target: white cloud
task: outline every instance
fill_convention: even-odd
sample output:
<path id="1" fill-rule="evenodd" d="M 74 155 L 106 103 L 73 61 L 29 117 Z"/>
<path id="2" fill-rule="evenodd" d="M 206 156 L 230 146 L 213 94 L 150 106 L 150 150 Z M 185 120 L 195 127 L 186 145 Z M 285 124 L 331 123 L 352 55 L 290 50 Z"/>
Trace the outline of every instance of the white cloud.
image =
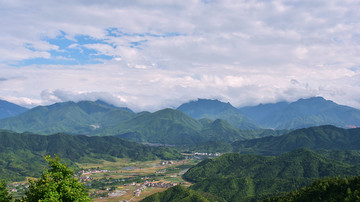
<path id="1" fill-rule="evenodd" d="M 174 2 L 164 0 L 150 1 L 54 1 L 36 0 L 32 1 L 15 0 L 11 1 L 0 1 L 0 27 L 0 77 L 4 78 L 0 83 L 1 91 L 0 96 L 29 105 L 69 100 L 92 99 L 104 96 L 115 104 L 123 104 L 139 110 L 147 109 L 153 110 L 168 106 L 175 106 L 181 102 L 200 97 L 209 98 L 220 98 L 237 105 L 254 104 L 287 100 L 292 101 L 299 98 L 317 95 L 345 104 L 360 108 L 360 101 L 356 95 L 360 92 L 359 71 L 349 70 L 360 65 L 360 45 L 359 14 L 360 5 L 359 1 L 327 0 L 283 1 L 279 0 L 267 1 L 254 0 L 244 1 L 229 0 L 217 1 L 190 0 Z M 53 51 L 60 51 L 60 44 L 51 43 L 43 39 L 54 39 L 64 33 L 65 38 L 74 40 L 66 47 L 73 50 L 84 48 L 95 50 L 94 55 L 104 55 L 111 56 L 112 60 L 98 59 L 103 64 L 74 66 L 66 65 L 47 65 L 35 64 L 24 67 L 14 67 L 10 66 L 26 59 L 49 58 L 77 60 L 66 55 L 58 56 L 51 55 Z M 78 41 L 78 36 L 87 36 L 97 42 L 86 43 Z M 114 35 L 109 36 L 107 30 L 112 29 Z"/>

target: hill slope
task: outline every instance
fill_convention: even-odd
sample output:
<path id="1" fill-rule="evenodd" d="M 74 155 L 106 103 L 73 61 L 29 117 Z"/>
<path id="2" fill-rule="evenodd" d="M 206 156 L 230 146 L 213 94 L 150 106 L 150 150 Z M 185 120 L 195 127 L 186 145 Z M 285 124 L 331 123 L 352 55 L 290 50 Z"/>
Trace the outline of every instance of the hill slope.
<path id="1" fill-rule="evenodd" d="M 8 102 L 4 100 L 0 100 L 0 119 L 6 118 L 10 117 L 15 116 L 24 112 L 28 110 L 28 109 L 12 103 Z"/>
<path id="2" fill-rule="evenodd" d="M 211 202 L 221 201 L 225 201 L 212 196 L 208 195 L 196 192 L 196 191 L 189 189 L 179 185 L 172 187 L 163 192 L 159 192 L 143 199 L 142 202 L 170 202 L 168 201 L 177 202 L 208 202 L 213 201 Z"/>
<path id="3" fill-rule="evenodd" d="M 194 167 L 189 169 L 184 176 L 185 179 L 195 183 L 191 187 L 191 189 L 210 193 L 223 198 L 227 201 L 243 201 L 252 198 L 262 198 L 268 195 L 294 190 L 311 183 L 314 179 L 323 177 L 336 176 L 345 176 L 358 175 L 360 172 L 359 167 L 353 166 L 328 159 L 308 150 L 301 149 L 286 153 L 277 157 L 269 157 L 253 155 L 247 155 L 232 153 L 223 155 L 217 158 L 203 161 Z"/>
<path id="4" fill-rule="evenodd" d="M 285 201 L 296 201 L 300 202 L 305 201 L 315 201 L 313 200 L 322 201 L 359 201 L 360 197 L 360 176 L 353 177 L 342 179 L 344 178 L 332 178 L 317 180 L 310 185 L 306 187 L 299 190 L 293 191 L 283 196 L 279 196 L 271 197 L 263 201 L 271 202 L 269 201 L 280 201 L 278 202 Z"/>
<path id="5" fill-rule="evenodd" d="M 277 154 L 289 151 L 300 148 L 308 148 L 312 150 L 326 149 L 327 150 L 360 150 L 360 146 L 358 143 L 360 140 L 360 128 L 352 129 L 346 129 L 338 128 L 334 126 L 326 125 L 328 126 L 321 126 L 295 130 L 285 135 L 275 137 L 273 136 L 249 140 L 235 142 L 232 144 L 234 151 L 251 152 L 266 154 Z"/>
<path id="6" fill-rule="evenodd" d="M 326 100 L 321 97 L 314 97 L 307 99 L 301 99 L 295 102 L 289 103 L 285 102 L 281 102 L 273 104 L 261 104 L 257 106 L 249 107 L 244 107 L 239 109 L 242 113 L 254 120 L 263 126 L 268 128 L 285 129 L 292 129 L 303 128 L 312 126 L 327 125 L 334 125 L 340 127 L 346 128 L 354 126 L 360 126 L 360 110 L 350 107 L 337 104 L 329 100 Z"/>
<path id="7" fill-rule="evenodd" d="M 21 134 L 8 131 L 0 131 L 0 154 L 2 158 L 0 160 L 0 178 L 13 180 L 37 174 L 42 167 L 43 159 L 41 156 L 47 154 L 56 154 L 64 160 L 69 160 L 73 162 L 85 161 L 90 158 L 98 158 L 113 159 L 110 157 L 129 158 L 135 160 L 149 160 L 158 158 L 163 159 L 178 159 L 183 157 L 172 149 L 161 147 L 153 147 L 131 142 L 115 137 L 108 136 L 106 137 L 99 137 L 75 136 L 64 134 L 56 134 L 47 136 L 30 134 Z"/>
<path id="8" fill-rule="evenodd" d="M 204 139 L 200 133 L 202 126 L 199 122 L 179 111 L 171 109 L 165 109 L 152 113 L 143 113 L 130 120 L 118 125 L 115 129 L 118 136 L 124 138 L 138 142 L 164 143 L 169 144 L 181 144 L 198 143 L 204 141 Z M 108 131 L 110 130 L 115 131 L 111 127 Z"/>
<path id="9" fill-rule="evenodd" d="M 82 134 L 94 136 L 110 136 L 115 135 L 132 141 L 181 145 L 186 144 L 196 144 L 211 140 L 221 140 L 229 143 L 233 141 L 246 139 L 258 134 L 256 132 L 248 133 L 244 133 L 223 120 L 209 120 L 205 124 L 194 119 L 178 110 L 170 109 L 165 109 L 152 113 L 148 112 L 134 113 L 128 108 L 119 108 L 100 101 L 93 102 L 89 101 L 82 101 L 77 103 L 72 102 L 58 103 L 48 106 L 39 106 L 17 116 L 5 119 L 0 122 L 0 128 L 20 132 L 29 132 L 47 135 L 62 132 L 74 134 Z"/>
<path id="10" fill-rule="evenodd" d="M 259 125 L 243 114 L 236 108 L 229 103 L 221 102 L 217 100 L 201 99 L 196 100 L 198 101 L 191 101 L 180 106 L 177 109 L 192 117 L 196 119 L 206 118 L 214 120 L 217 119 L 221 119 L 225 120 L 237 128 L 244 129 L 258 129 Z"/>
<path id="11" fill-rule="evenodd" d="M 42 134 L 51 134 L 59 132 L 64 132 L 76 134 L 87 134 L 92 133 L 98 129 L 98 128 L 111 126 L 132 118 L 135 114 L 129 111 L 90 101 L 82 101 L 77 103 L 72 102 L 58 103 L 48 106 L 40 106 L 29 110 L 17 116 L 5 119 L 0 122 L 0 128 L 19 132 L 23 132 L 27 131 Z"/>

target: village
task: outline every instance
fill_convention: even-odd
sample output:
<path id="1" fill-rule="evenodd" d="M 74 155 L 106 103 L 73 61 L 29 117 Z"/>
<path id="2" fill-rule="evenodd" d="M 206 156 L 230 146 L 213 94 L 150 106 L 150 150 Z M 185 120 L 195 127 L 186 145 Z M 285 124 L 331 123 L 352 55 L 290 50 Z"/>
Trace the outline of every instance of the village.
<path id="1" fill-rule="evenodd" d="M 102 165 L 84 165 L 82 170 L 77 173 L 79 180 L 84 183 L 94 201 L 138 201 L 152 194 L 180 184 L 186 186 L 190 186 L 190 183 L 183 181 L 182 176 L 186 171 L 186 170 L 199 161 L 193 158 L 187 158 L 189 159 L 174 161 L 163 161 L 159 160 L 148 162 L 121 162 L 124 160 L 120 160 L 120 165 L 116 165 L 117 163 L 106 162 Z"/>
<path id="2" fill-rule="evenodd" d="M 114 162 L 100 160 L 99 163 L 89 163 L 77 164 L 81 169 L 76 171 L 75 175 L 85 186 L 89 191 L 90 197 L 95 201 L 139 201 L 148 196 L 154 193 L 163 191 L 171 187 L 181 184 L 184 186 L 190 186 L 190 183 L 183 180 L 182 175 L 191 167 L 203 159 L 215 157 L 221 155 L 220 153 L 207 153 L 193 152 L 192 154 L 186 155 L 184 160 L 158 160 L 143 162 L 133 162 L 127 159 L 118 159 Z M 20 198 L 24 193 L 29 184 L 26 182 L 18 182 L 7 185 L 11 193 L 14 194 L 15 198 Z"/>

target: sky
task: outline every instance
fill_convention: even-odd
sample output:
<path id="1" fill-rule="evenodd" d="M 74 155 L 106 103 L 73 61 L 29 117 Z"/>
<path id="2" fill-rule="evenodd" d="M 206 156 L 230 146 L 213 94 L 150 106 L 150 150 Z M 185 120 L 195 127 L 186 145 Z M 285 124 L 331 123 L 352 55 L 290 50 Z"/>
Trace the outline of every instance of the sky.
<path id="1" fill-rule="evenodd" d="M 137 111 L 145 110 L 153 111 L 168 107 L 176 107 L 185 102 L 199 98 L 218 99 L 232 104 L 237 107 L 284 101 L 291 102 L 301 98 L 320 96 L 340 104 L 360 108 L 360 1 L 356 0 L 193 0 L 172 1 L 168 0 L 64 0 L 60 1 L 46 0 L 0 0 L 0 98 L 23 106 L 30 107 L 68 101 L 93 100 L 101 99 L 117 106 L 125 106 Z"/>

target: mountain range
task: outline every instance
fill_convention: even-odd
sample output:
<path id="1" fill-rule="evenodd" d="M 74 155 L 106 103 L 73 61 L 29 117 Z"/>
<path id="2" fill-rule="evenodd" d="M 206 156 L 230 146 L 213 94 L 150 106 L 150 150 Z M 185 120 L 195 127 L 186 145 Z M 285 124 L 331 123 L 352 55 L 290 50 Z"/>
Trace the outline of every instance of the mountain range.
<path id="1" fill-rule="evenodd" d="M 286 102 L 281 102 L 273 104 L 262 104 L 251 107 L 244 107 L 239 109 L 242 113 L 258 123 L 263 127 L 267 128 L 284 129 L 295 129 L 323 125 L 332 125 L 345 128 L 348 128 L 356 126 L 360 126 L 360 110 L 350 107 L 336 104 L 333 101 L 327 100 L 321 97 L 313 97 L 306 99 L 299 99 L 298 101 L 290 103 Z"/>
<path id="2" fill-rule="evenodd" d="M 93 136 L 113 136 L 113 135 L 137 142 L 171 144 L 198 144 L 206 141 L 221 140 L 226 142 L 230 142 L 257 137 L 267 134 L 266 130 L 250 131 L 240 130 L 223 120 L 218 119 L 214 120 L 207 119 L 197 120 L 178 110 L 172 109 L 164 109 L 152 113 L 148 112 L 135 113 L 130 110 L 116 107 L 97 102 L 87 101 L 82 101 L 77 103 L 73 102 L 58 103 L 48 106 L 40 106 L 29 110 L 17 116 L 0 120 L 0 128 L 18 132 L 29 132 L 46 135 L 63 132 L 73 134 L 81 134 Z"/>
<path id="3" fill-rule="evenodd" d="M 16 116 L 0 120 L 0 128 L 18 132 L 24 132 L 26 131 L 41 134 L 52 134 L 62 132 L 76 134 L 88 134 L 99 128 L 112 126 L 129 119 L 135 116 L 135 113 L 130 110 L 124 109 L 101 103 L 89 101 L 82 101 L 77 103 L 73 102 L 56 103 L 48 106 L 38 106 Z"/>
<path id="4" fill-rule="evenodd" d="M 267 128 L 284 129 L 291 130 L 299 128 L 329 124 L 344 128 L 360 125 L 360 110 L 337 104 L 319 97 L 301 99 L 292 103 L 281 102 L 274 104 L 268 104 L 249 107 L 236 108 L 230 104 L 214 100 L 200 99 L 183 104 L 176 109 L 165 109 L 154 112 L 142 112 L 136 113 L 128 108 L 114 106 L 102 101 L 86 101 L 57 103 L 47 106 L 40 106 L 27 110 L 20 114 L 0 120 L 0 128 L 20 132 L 31 132 L 46 135 L 62 132 L 74 134 L 81 134 L 93 136 L 111 136 L 115 135 L 132 141 L 150 143 L 173 144 L 197 144 L 209 141 L 222 141 L 228 143 L 272 135 L 280 135 L 288 131 L 280 132 Z"/>
<path id="5" fill-rule="evenodd" d="M 15 116 L 24 112 L 28 110 L 28 109 L 15 104 L 9 102 L 4 100 L 0 100 L 0 119 L 11 117 L 11 116 Z"/>

